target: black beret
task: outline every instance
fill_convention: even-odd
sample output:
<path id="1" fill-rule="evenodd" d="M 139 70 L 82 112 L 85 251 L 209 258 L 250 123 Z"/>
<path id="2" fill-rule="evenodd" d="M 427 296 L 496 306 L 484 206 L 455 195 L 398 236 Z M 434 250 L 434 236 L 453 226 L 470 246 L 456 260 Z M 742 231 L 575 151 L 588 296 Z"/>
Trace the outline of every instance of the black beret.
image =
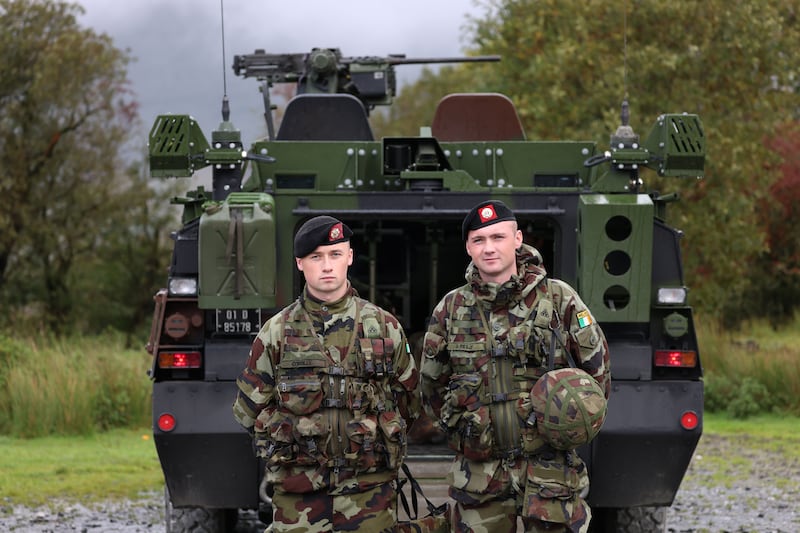
<path id="1" fill-rule="evenodd" d="M 469 232 L 473 230 L 481 228 L 503 221 L 517 221 L 514 214 L 502 201 L 492 200 L 480 203 L 471 209 L 465 218 L 462 224 L 462 237 L 465 242 Z"/>
<path id="2" fill-rule="evenodd" d="M 305 222 L 300 228 L 294 238 L 294 254 L 296 258 L 301 258 L 305 257 L 315 250 L 318 246 L 335 244 L 348 241 L 352 235 L 351 229 L 341 221 L 329 216 L 317 216 Z"/>

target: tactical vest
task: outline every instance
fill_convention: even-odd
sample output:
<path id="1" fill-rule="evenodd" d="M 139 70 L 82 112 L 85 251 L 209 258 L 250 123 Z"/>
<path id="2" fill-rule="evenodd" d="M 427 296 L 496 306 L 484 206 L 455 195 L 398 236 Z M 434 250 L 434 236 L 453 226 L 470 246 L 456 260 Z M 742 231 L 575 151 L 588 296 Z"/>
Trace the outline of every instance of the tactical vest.
<path id="1" fill-rule="evenodd" d="M 537 451 L 544 443 L 529 421 L 532 410 L 529 392 L 537 380 L 549 370 L 548 361 L 550 353 L 554 350 L 553 359 L 558 366 L 566 366 L 562 343 L 553 342 L 553 329 L 561 329 L 557 311 L 559 294 L 554 294 L 549 280 L 544 280 L 546 292 L 536 287 L 536 299 L 532 307 L 525 310 L 522 317 L 508 318 L 507 333 L 491 330 L 488 316 L 479 301 L 466 302 L 474 298 L 468 284 L 455 293 L 448 306 L 448 347 L 452 372 L 449 387 L 441 413 L 441 423 L 448 435 L 451 447 L 469 459 L 480 461 L 496 458 L 514 459 L 519 456 Z"/>
<path id="2" fill-rule="evenodd" d="M 283 340 L 275 369 L 275 387 L 279 405 L 270 422 L 271 450 L 268 460 L 270 465 L 327 466 L 336 473 L 343 468 L 352 469 L 357 473 L 375 472 L 397 469 L 406 450 L 405 423 L 395 406 L 389 380 L 394 377 L 393 356 L 395 348 L 394 341 L 387 333 L 384 314 L 378 307 L 355 297 L 355 312 L 352 329 L 333 333 L 348 338 L 347 350 L 341 354 L 341 361 L 335 361 L 314 328 L 310 317 L 298 300 L 281 313 L 279 326 L 283 332 Z"/>

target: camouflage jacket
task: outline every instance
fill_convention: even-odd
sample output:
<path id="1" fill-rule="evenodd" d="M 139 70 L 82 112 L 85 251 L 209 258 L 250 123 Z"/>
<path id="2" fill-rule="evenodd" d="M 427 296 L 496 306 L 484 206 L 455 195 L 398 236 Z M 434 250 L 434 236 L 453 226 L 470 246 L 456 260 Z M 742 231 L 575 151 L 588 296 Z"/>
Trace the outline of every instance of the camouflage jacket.
<path id="1" fill-rule="evenodd" d="M 596 378 L 608 397 L 610 386 L 609 357 L 607 342 L 602 331 L 577 293 L 566 282 L 547 278 L 538 251 L 524 244 L 517 252 L 518 273 L 503 284 L 483 282 L 473 263 L 468 266 L 466 274 L 467 284 L 448 293 L 434 308 L 424 340 L 421 370 L 423 403 L 427 412 L 447 432 L 450 447 L 471 461 L 511 459 L 539 452 L 546 443 L 527 422 L 532 409 L 529 392 L 536 380 L 549 370 L 548 357 L 554 347 L 554 368 L 568 366 L 567 351 L 577 366 Z M 559 332 L 554 341 L 553 330 Z"/>
<path id="2" fill-rule="evenodd" d="M 237 381 L 238 391 L 233 409 L 236 420 L 254 435 L 257 454 L 266 460 L 268 481 L 277 484 L 287 492 L 300 493 L 358 484 L 363 488 L 394 478 L 406 451 L 406 432 L 420 412 L 417 392 L 418 372 L 401 326 L 391 314 L 360 298 L 353 288 L 338 302 L 317 302 L 304 291 L 303 295 L 265 323 L 252 345 L 246 367 Z"/>

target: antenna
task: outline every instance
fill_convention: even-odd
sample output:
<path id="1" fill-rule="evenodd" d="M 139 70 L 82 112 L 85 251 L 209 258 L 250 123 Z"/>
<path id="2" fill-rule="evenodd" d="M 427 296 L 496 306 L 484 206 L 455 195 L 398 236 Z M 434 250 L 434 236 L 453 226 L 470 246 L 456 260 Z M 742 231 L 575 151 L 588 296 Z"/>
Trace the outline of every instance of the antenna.
<path id="1" fill-rule="evenodd" d="M 624 95 L 621 107 L 620 124 L 614 134 L 610 137 L 611 149 L 622 148 L 638 147 L 639 137 L 629 124 L 630 114 L 628 98 L 627 77 L 628 79 L 627 58 L 627 10 L 628 2 L 626 1 L 623 6 L 623 89 Z M 630 171 L 630 176 L 629 191 L 634 192 L 638 192 L 643 184 L 639 176 L 639 169 L 635 166 Z M 597 161 L 603 161 L 608 159 L 601 158 Z"/>
<path id="2" fill-rule="evenodd" d="M 623 36 L 624 42 L 623 46 L 624 52 L 624 72 L 623 76 L 624 76 L 623 82 L 624 86 L 624 97 L 627 101 L 628 96 L 627 81 L 627 18 L 627 2 L 624 3 L 623 10 L 624 10 L 623 15 Z"/>
<path id="3" fill-rule="evenodd" d="M 623 6 L 623 90 L 624 94 L 623 99 L 621 115 L 621 123 L 624 127 L 629 125 L 629 109 L 628 100 L 627 77 L 628 76 L 627 69 L 627 0 Z"/>
<path id="4" fill-rule="evenodd" d="M 224 13 L 224 0 L 220 0 L 221 20 L 221 36 L 222 58 L 223 82 L 222 120 L 225 122 L 229 121 L 230 113 L 229 102 L 227 94 L 227 84 L 225 60 L 226 55 L 225 46 Z"/>

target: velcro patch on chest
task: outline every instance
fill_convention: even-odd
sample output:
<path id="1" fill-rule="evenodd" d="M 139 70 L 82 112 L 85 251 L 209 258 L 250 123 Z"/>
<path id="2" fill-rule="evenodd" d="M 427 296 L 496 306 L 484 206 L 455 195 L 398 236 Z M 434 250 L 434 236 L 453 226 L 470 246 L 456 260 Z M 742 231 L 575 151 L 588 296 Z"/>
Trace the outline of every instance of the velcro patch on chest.
<path id="1" fill-rule="evenodd" d="M 456 351 L 466 351 L 471 352 L 475 351 L 484 352 L 486 351 L 486 344 L 483 340 L 478 342 L 449 342 L 448 347 L 451 352 Z"/>
<path id="2" fill-rule="evenodd" d="M 363 326 L 363 333 L 365 337 L 370 338 L 378 338 L 382 337 L 382 332 L 378 320 L 374 317 L 365 317 L 362 322 Z"/>
<path id="3" fill-rule="evenodd" d="M 534 325 L 541 328 L 547 328 L 550 324 L 553 317 L 553 302 L 549 299 L 542 299 L 538 304 L 536 310 L 536 315 L 534 321 Z"/>

